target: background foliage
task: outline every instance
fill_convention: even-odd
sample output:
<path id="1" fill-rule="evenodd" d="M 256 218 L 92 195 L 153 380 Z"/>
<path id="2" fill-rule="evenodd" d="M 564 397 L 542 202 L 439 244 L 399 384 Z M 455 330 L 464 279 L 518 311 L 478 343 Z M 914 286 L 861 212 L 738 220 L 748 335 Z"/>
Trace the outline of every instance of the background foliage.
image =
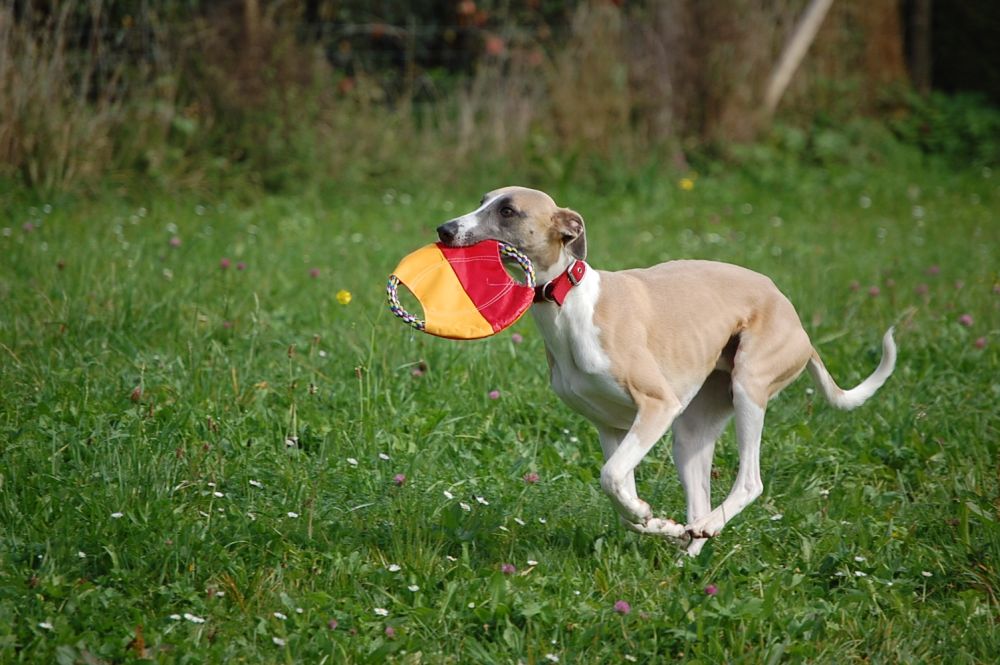
<path id="1" fill-rule="evenodd" d="M 609 159 L 634 164 L 651 160 L 683 169 L 699 150 L 727 156 L 731 145 L 766 135 L 769 126 L 758 111 L 764 82 L 806 1 L 733 0 L 728 3 L 670 2 L 377 2 L 126 2 L 54 3 L 6 0 L 0 4 L 0 178 L 48 191 L 92 191 L 112 181 L 140 177 L 161 188 L 217 189 L 234 176 L 274 191 L 322 180 L 388 181 L 406 174 L 442 177 L 439 163 L 475 162 L 485 167 L 512 166 L 547 178 L 592 172 Z M 966 150 L 976 162 L 995 163 L 997 111 L 973 98 L 924 100 L 907 93 L 907 15 L 895 0 L 836 2 L 782 104 L 779 121 L 807 129 L 816 122 L 832 128 L 862 117 L 893 117 L 898 131 L 930 152 Z M 969 13 L 937 10 L 935 27 Z M 947 69 L 936 73 L 942 84 L 967 85 Z M 991 67 L 987 57 L 968 58 L 972 70 Z M 982 76 L 985 94 L 996 94 Z M 947 51 L 962 50 L 951 38 Z"/>

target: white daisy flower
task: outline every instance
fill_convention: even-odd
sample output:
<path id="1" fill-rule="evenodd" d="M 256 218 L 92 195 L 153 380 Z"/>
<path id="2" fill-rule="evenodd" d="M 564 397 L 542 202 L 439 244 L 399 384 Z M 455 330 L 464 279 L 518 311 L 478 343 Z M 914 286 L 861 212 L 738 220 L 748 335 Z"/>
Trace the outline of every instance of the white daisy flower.
<path id="1" fill-rule="evenodd" d="M 855 577 L 862 578 L 867 576 L 867 574 L 862 571 L 855 571 L 854 574 Z"/>
<path id="2" fill-rule="evenodd" d="M 528 559 L 526 563 L 530 566 L 534 566 L 538 565 L 538 561 L 532 559 Z"/>
<path id="3" fill-rule="evenodd" d="M 379 452 L 378 457 L 382 460 L 386 461 L 390 459 L 389 454 Z"/>
<path id="4" fill-rule="evenodd" d="M 419 591 L 420 587 L 416 584 L 412 584 L 407 587 L 411 592 L 415 592 Z"/>
<path id="5" fill-rule="evenodd" d="M 471 511 L 471 506 L 468 504 L 464 502 L 460 502 L 460 506 L 463 510 L 467 511 Z"/>
<path id="6" fill-rule="evenodd" d="M 86 553 L 82 551 L 78 551 L 77 556 L 82 559 L 87 557 Z"/>
<path id="7" fill-rule="evenodd" d="M 379 616 L 385 617 L 389 615 L 389 611 L 387 609 L 379 607 L 375 607 L 377 608 L 374 608 L 374 613 Z"/>
<path id="8" fill-rule="evenodd" d="M 222 498 L 225 496 L 224 493 L 218 491 L 214 491 L 216 492 L 213 492 L 213 496 L 217 498 Z"/>
<path id="9" fill-rule="evenodd" d="M 115 512 L 110 515 L 114 519 L 119 519 L 123 517 L 125 513 L 119 512 Z"/>
<path id="10" fill-rule="evenodd" d="M 38 623 L 38 626 L 43 629 L 51 631 L 55 629 L 52 623 L 46 621 Z"/>
<path id="11" fill-rule="evenodd" d="M 929 571 L 922 571 L 921 574 L 924 577 L 928 578 L 932 577 L 932 573 Z"/>
<path id="12" fill-rule="evenodd" d="M 189 613 L 184 613 L 183 618 L 187 620 L 192 623 L 201 624 L 205 623 L 206 619 Z"/>
<path id="13" fill-rule="evenodd" d="M 358 460 L 352 457 L 348 458 L 347 457 L 347 461 L 350 465 L 354 466 L 358 466 Z"/>
<path id="14" fill-rule="evenodd" d="M 272 641 L 275 645 L 280 646 L 285 646 L 287 641 L 277 636 L 273 636 L 275 637 L 272 637 Z"/>
<path id="15" fill-rule="evenodd" d="M 287 619 L 287 615 L 281 612 L 277 611 L 273 613 L 273 616 L 278 619 L 283 621 Z"/>
<path id="16" fill-rule="evenodd" d="M 454 498 L 454 495 L 449 491 L 444 489 L 443 494 L 446 498 L 450 500 Z"/>
<path id="17" fill-rule="evenodd" d="M 864 556 L 858 555 L 859 556 L 855 556 L 854 559 L 857 562 L 862 562 L 866 561 L 866 558 Z"/>
<path id="18" fill-rule="evenodd" d="M 168 616 L 171 620 L 178 621 L 182 618 L 180 614 L 172 614 Z"/>
<path id="19" fill-rule="evenodd" d="M 288 517 L 293 519 L 299 517 L 299 514 L 293 511 L 288 511 L 287 514 Z"/>
<path id="20" fill-rule="evenodd" d="M 390 564 L 387 568 L 390 572 L 397 572 L 401 570 L 401 568 L 398 564 L 392 563 L 394 564 Z"/>
<path id="21" fill-rule="evenodd" d="M 263 485 L 260 481 L 252 479 L 248 481 L 250 485 L 258 488 L 262 488 L 264 486 Z"/>

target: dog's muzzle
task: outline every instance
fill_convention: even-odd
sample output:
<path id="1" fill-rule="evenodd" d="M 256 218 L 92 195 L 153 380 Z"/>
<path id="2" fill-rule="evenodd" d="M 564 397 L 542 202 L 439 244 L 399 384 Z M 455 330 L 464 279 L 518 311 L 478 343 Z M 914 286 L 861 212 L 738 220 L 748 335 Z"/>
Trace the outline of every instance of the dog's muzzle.
<path id="1" fill-rule="evenodd" d="M 442 243 L 450 246 L 455 240 L 458 233 L 458 223 L 455 221 L 451 221 L 437 227 L 436 231 Z"/>

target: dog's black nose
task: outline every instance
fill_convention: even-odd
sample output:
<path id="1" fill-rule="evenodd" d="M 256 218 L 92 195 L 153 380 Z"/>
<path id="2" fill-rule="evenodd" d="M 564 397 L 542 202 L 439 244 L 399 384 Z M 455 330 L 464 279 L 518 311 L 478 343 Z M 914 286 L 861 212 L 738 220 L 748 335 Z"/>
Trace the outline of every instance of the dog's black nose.
<path id="1" fill-rule="evenodd" d="M 457 233 L 457 224 L 454 222 L 449 222 L 439 226 L 436 230 L 440 239 L 443 243 L 448 244 L 454 241 Z"/>

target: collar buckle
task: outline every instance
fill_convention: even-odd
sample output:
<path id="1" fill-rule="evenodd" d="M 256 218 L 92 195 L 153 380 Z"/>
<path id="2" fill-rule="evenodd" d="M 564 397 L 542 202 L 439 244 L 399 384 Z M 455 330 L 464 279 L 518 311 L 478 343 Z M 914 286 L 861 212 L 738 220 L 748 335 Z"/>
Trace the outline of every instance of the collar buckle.
<path id="1" fill-rule="evenodd" d="M 536 286 L 534 302 L 551 302 L 561 306 L 569 290 L 580 284 L 587 270 L 586 262 L 577 259 L 571 266 L 551 280 L 540 286 Z"/>

